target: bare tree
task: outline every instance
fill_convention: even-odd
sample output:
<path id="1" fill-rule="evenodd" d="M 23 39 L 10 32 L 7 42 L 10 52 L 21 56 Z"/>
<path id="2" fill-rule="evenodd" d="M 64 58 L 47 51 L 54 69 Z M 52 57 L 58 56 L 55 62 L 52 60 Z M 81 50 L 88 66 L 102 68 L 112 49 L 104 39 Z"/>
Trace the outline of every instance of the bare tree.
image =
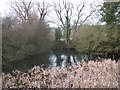
<path id="1" fill-rule="evenodd" d="M 64 31 L 64 33 L 66 37 L 67 42 L 68 44 L 70 40 L 71 28 L 71 22 L 72 14 L 73 4 L 72 3 L 68 3 L 64 1 L 61 3 L 60 0 L 58 5 L 54 4 L 54 9 L 58 18 L 62 25 L 63 26 L 61 26 Z M 63 15 L 63 11 L 64 13 L 64 18 Z"/>
<path id="2" fill-rule="evenodd" d="M 47 14 L 49 10 L 48 10 L 50 6 L 49 3 L 45 3 L 43 0 L 42 3 L 38 2 L 33 2 L 32 0 L 28 1 L 23 0 L 21 1 L 15 1 L 10 3 L 12 4 L 10 4 L 12 8 L 16 13 L 16 14 L 22 22 L 22 28 L 27 29 L 34 29 L 35 28 L 35 24 L 39 24 L 39 23 L 41 19 L 44 20 L 44 19 Z"/>
<path id="3" fill-rule="evenodd" d="M 84 1 L 81 5 L 81 2 L 77 7 L 73 7 L 75 6 L 71 3 L 69 2 L 67 2 L 63 0 L 61 3 L 60 0 L 58 4 L 54 3 L 54 9 L 56 13 L 57 17 L 61 24 L 61 26 L 64 31 L 66 38 L 67 43 L 69 44 L 71 33 L 71 29 L 75 30 L 74 31 L 72 35 L 72 36 L 74 40 L 74 37 L 78 31 L 81 25 L 85 23 L 90 16 L 92 15 L 95 10 L 93 8 L 88 15 L 85 15 L 85 13 L 83 13 L 85 8 L 86 7 Z M 72 24 L 72 19 L 75 18 L 74 24 Z M 75 13 L 78 15 L 74 15 L 74 10 L 78 11 Z M 86 17 L 83 19 L 81 19 L 81 17 Z"/>
<path id="4" fill-rule="evenodd" d="M 39 18 L 39 20 L 43 19 L 44 21 L 45 16 L 48 14 L 49 10 L 50 4 L 45 2 L 44 0 L 41 2 L 37 1 L 39 2 L 33 2 L 32 0 L 27 2 L 28 1 L 23 0 L 21 1 L 19 1 L 15 2 L 17 1 L 11 2 L 11 6 L 16 13 L 19 17 L 20 19 L 26 23 L 27 22 L 32 22 Z"/>
<path id="5" fill-rule="evenodd" d="M 91 17 L 91 15 L 95 12 L 95 8 L 94 10 L 93 8 L 87 16 L 84 15 L 86 14 L 81 12 L 84 10 L 85 6 L 85 2 L 83 2 L 82 6 L 80 3 L 77 7 L 77 18 L 75 22 L 74 21 L 73 30 L 74 28 L 73 38 L 73 40 L 75 36 L 78 31 L 82 25 L 86 22 L 89 17 Z M 81 17 L 84 16 L 85 17 L 81 22 Z M 80 6 L 81 6 L 81 7 L 80 8 Z"/>
<path id="6" fill-rule="evenodd" d="M 45 3 L 45 1 L 43 0 L 42 3 L 38 2 L 36 3 L 38 12 L 40 17 L 40 19 L 44 19 L 45 17 L 48 13 L 50 5 L 49 3 Z"/>
<path id="7" fill-rule="evenodd" d="M 22 21 L 29 22 L 33 20 L 34 20 L 35 17 L 33 17 L 35 13 L 35 9 L 34 9 L 32 0 L 29 2 L 27 2 L 23 0 L 24 1 L 19 1 L 11 2 L 11 6 L 16 13 Z"/>

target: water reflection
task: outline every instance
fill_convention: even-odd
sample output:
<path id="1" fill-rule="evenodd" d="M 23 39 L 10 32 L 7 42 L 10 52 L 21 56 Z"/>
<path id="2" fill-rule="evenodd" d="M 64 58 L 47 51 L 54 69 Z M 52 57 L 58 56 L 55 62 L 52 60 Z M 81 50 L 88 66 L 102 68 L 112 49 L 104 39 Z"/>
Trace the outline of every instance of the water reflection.
<path id="1" fill-rule="evenodd" d="M 67 66 L 72 65 L 73 67 L 73 63 L 81 62 L 83 58 L 85 61 L 92 60 L 100 60 L 104 59 L 99 56 L 96 56 L 84 54 L 78 54 L 72 51 L 66 52 L 58 52 L 60 51 L 56 52 L 58 51 L 54 52 L 46 53 L 38 55 L 30 56 L 27 58 L 23 60 L 18 61 L 14 61 L 6 64 L 4 65 L 3 66 L 3 72 L 7 72 L 5 73 L 11 72 L 16 69 L 21 71 L 25 71 L 24 72 L 36 65 L 40 65 L 39 66 L 43 64 L 44 64 L 44 66 L 45 68 L 49 66 L 57 67 L 57 69 L 59 69 L 63 66 L 64 67 L 69 67 Z"/>
<path id="2" fill-rule="evenodd" d="M 11 72 L 16 69 L 24 72 L 28 70 L 29 69 L 30 69 L 36 65 L 40 65 L 39 66 L 44 64 L 44 67 L 48 67 L 51 63 L 49 59 L 48 59 L 50 55 L 49 53 L 45 53 L 43 54 L 30 56 L 27 58 L 23 60 L 13 61 L 9 63 L 7 63 L 4 65 L 2 65 L 2 71 L 7 73 Z"/>
<path id="3" fill-rule="evenodd" d="M 60 52 L 62 53 L 58 52 L 54 52 L 50 57 L 49 60 L 50 58 L 52 66 L 59 68 L 61 68 L 63 66 L 64 67 L 68 67 L 69 65 L 73 66 L 73 64 L 78 62 L 82 62 L 82 58 L 83 59 L 87 62 L 90 60 L 95 60 L 93 61 L 97 60 L 101 60 L 105 58 L 102 58 L 102 56 L 89 55 L 85 54 L 79 54 L 75 53 L 71 52 L 73 53 L 69 52 L 62 52 L 64 53 Z"/>

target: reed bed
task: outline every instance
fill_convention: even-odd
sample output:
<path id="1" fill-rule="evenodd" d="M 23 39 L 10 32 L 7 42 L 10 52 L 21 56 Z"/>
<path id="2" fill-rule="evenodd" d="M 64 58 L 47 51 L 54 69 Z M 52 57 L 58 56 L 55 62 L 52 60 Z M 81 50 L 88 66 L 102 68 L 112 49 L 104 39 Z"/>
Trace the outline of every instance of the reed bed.
<path id="1" fill-rule="evenodd" d="M 118 82 L 118 77 L 119 71 L 118 66 L 118 62 L 115 61 L 110 59 L 106 59 L 108 60 L 98 61 L 94 61 L 84 62 L 86 61 L 82 60 L 82 65 L 78 61 L 78 63 L 73 65 L 73 67 L 71 66 L 67 67 L 69 68 L 63 67 L 58 70 L 54 67 L 50 67 L 45 69 L 41 67 L 37 66 L 35 66 L 31 69 L 26 72 L 21 72 L 17 70 L 13 71 L 12 74 L 6 74 L 2 73 L 2 88 L 117 88 L 119 87 Z"/>

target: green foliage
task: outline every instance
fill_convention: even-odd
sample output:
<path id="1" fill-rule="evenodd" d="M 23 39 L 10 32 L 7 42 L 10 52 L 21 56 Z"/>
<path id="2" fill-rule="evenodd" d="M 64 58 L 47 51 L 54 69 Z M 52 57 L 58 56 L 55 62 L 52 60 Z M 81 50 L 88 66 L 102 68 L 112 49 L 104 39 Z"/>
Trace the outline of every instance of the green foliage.
<path id="1" fill-rule="evenodd" d="M 59 27 L 57 28 L 59 29 L 55 29 L 55 42 L 58 42 L 56 43 L 60 42 L 61 36 L 62 38 L 62 33 Z"/>
<path id="2" fill-rule="evenodd" d="M 21 47 L 24 42 L 23 40 L 23 43 L 21 39 L 21 41 L 19 41 L 20 37 L 19 34 L 20 36 L 20 32 L 12 31 L 3 31 L 2 38 L 2 56 L 3 60 L 2 58 L 3 62 L 3 63 L 14 60 L 19 59 L 23 59 L 24 55 L 24 53 L 21 49 Z M 18 40 L 14 40 L 18 38 L 15 36 L 19 36 Z"/>
<path id="3" fill-rule="evenodd" d="M 29 55 L 33 55 L 49 51 L 51 49 L 52 45 L 51 42 L 52 44 L 50 33 L 50 31 L 47 26 L 45 22 L 43 21 L 38 22 L 40 23 L 35 24 L 35 26 L 30 29 L 28 28 L 21 30 L 23 29 L 19 30 L 4 30 L 3 28 L 2 42 L 3 40 L 2 45 L 2 51 L 3 63 L 15 60 L 20 60 L 28 56 Z"/>
<path id="4" fill-rule="evenodd" d="M 118 36 L 118 32 L 113 29 L 109 28 L 111 27 L 105 26 L 93 26 L 85 25 L 81 27 L 80 31 L 76 37 L 76 41 L 77 45 L 76 50 L 80 52 L 83 52 L 97 54 L 104 54 L 105 52 L 108 53 L 118 53 L 119 49 L 120 50 L 119 46 L 120 48 L 118 40 L 119 39 Z"/>
<path id="5" fill-rule="evenodd" d="M 77 46 L 76 49 L 77 50 L 81 52 L 84 52 L 98 54 L 113 53 L 115 54 L 116 52 L 117 54 L 120 49 L 119 40 L 119 35 L 118 37 L 119 32 L 118 30 L 119 26 L 118 22 L 119 16 L 120 13 L 118 9 L 120 8 L 120 2 L 105 2 L 101 8 L 102 14 L 101 12 L 102 17 L 101 21 L 104 22 L 106 22 L 106 25 L 101 26 L 97 26 L 83 25 L 80 30 L 77 36 L 76 37 Z"/>
<path id="6" fill-rule="evenodd" d="M 54 49 L 61 49 L 65 48 L 66 44 L 65 40 L 61 37 L 63 37 L 61 29 L 58 27 L 58 29 L 55 29 L 55 45 Z"/>
<path id="7" fill-rule="evenodd" d="M 101 8 L 102 14 L 101 12 L 102 17 L 101 21 L 102 19 L 102 21 L 107 23 L 108 24 L 113 24 L 114 22 L 114 24 L 118 23 L 119 15 L 120 13 L 118 9 L 120 8 L 120 2 L 105 2 Z"/>
<path id="8" fill-rule="evenodd" d="M 55 49 L 62 49 L 66 48 L 66 42 L 65 41 L 61 41 L 57 43 L 56 42 Z"/>
<path id="9" fill-rule="evenodd" d="M 120 2 L 105 2 L 101 8 L 102 14 L 101 12 L 102 17 L 101 21 L 104 22 L 106 22 L 106 26 L 105 30 L 108 40 L 104 45 L 103 43 L 103 47 L 107 46 L 106 47 L 106 52 L 118 53 L 118 52 L 120 48 L 118 47 L 120 47 L 119 42 L 119 30 L 118 30 L 120 26 L 119 23 L 119 18 L 120 20 L 119 16 L 120 18 L 119 14 L 120 16 L 120 10 L 119 12 L 120 6 Z"/>
<path id="10" fill-rule="evenodd" d="M 91 40 L 89 39 L 93 37 L 93 32 L 96 31 L 92 29 L 91 26 L 87 25 L 85 25 L 81 26 L 81 29 L 80 29 L 78 34 L 77 35 L 75 40 L 77 45 L 76 50 L 81 52 L 85 51 L 83 52 L 87 52 L 89 49 L 89 44 Z M 89 30 L 88 31 L 88 29 L 89 29 Z"/>
<path id="11" fill-rule="evenodd" d="M 47 27 L 45 23 L 42 21 L 40 22 L 39 23 L 35 28 L 36 29 L 33 29 L 27 32 L 29 36 L 28 35 L 28 40 L 25 47 L 24 46 L 26 53 L 28 53 L 30 55 L 31 55 L 44 52 L 48 51 L 51 47 L 52 44 L 51 43 L 52 41 L 51 40 L 50 31 Z"/>

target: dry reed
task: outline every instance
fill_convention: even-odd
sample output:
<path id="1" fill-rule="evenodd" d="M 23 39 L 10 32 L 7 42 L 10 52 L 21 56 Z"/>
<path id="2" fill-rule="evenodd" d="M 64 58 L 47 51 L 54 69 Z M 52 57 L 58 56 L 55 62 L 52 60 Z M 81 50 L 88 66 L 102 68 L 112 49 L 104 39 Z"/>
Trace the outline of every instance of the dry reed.
<path id="1" fill-rule="evenodd" d="M 108 60 L 98 61 L 94 61 L 84 62 L 84 60 L 82 60 L 82 67 L 80 63 L 74 64 L 74 66 L 73 67 L 69 66 L 68 68 L 63 67 L 59 70 L 55 70 L 57 69 L 54 67 L 45 69 L 41 68 L 43 67 L 35 66 L 27 72 L 26 73 L 18 71 L 13 71 L 13 73 L 11 74 L 6 74 L 2 73 L 2 88 L 118 88 L 118 77 L 119 71 L 118 66 L 118 62 L 115 62 L 114 60 L 106 59 Z"/>

